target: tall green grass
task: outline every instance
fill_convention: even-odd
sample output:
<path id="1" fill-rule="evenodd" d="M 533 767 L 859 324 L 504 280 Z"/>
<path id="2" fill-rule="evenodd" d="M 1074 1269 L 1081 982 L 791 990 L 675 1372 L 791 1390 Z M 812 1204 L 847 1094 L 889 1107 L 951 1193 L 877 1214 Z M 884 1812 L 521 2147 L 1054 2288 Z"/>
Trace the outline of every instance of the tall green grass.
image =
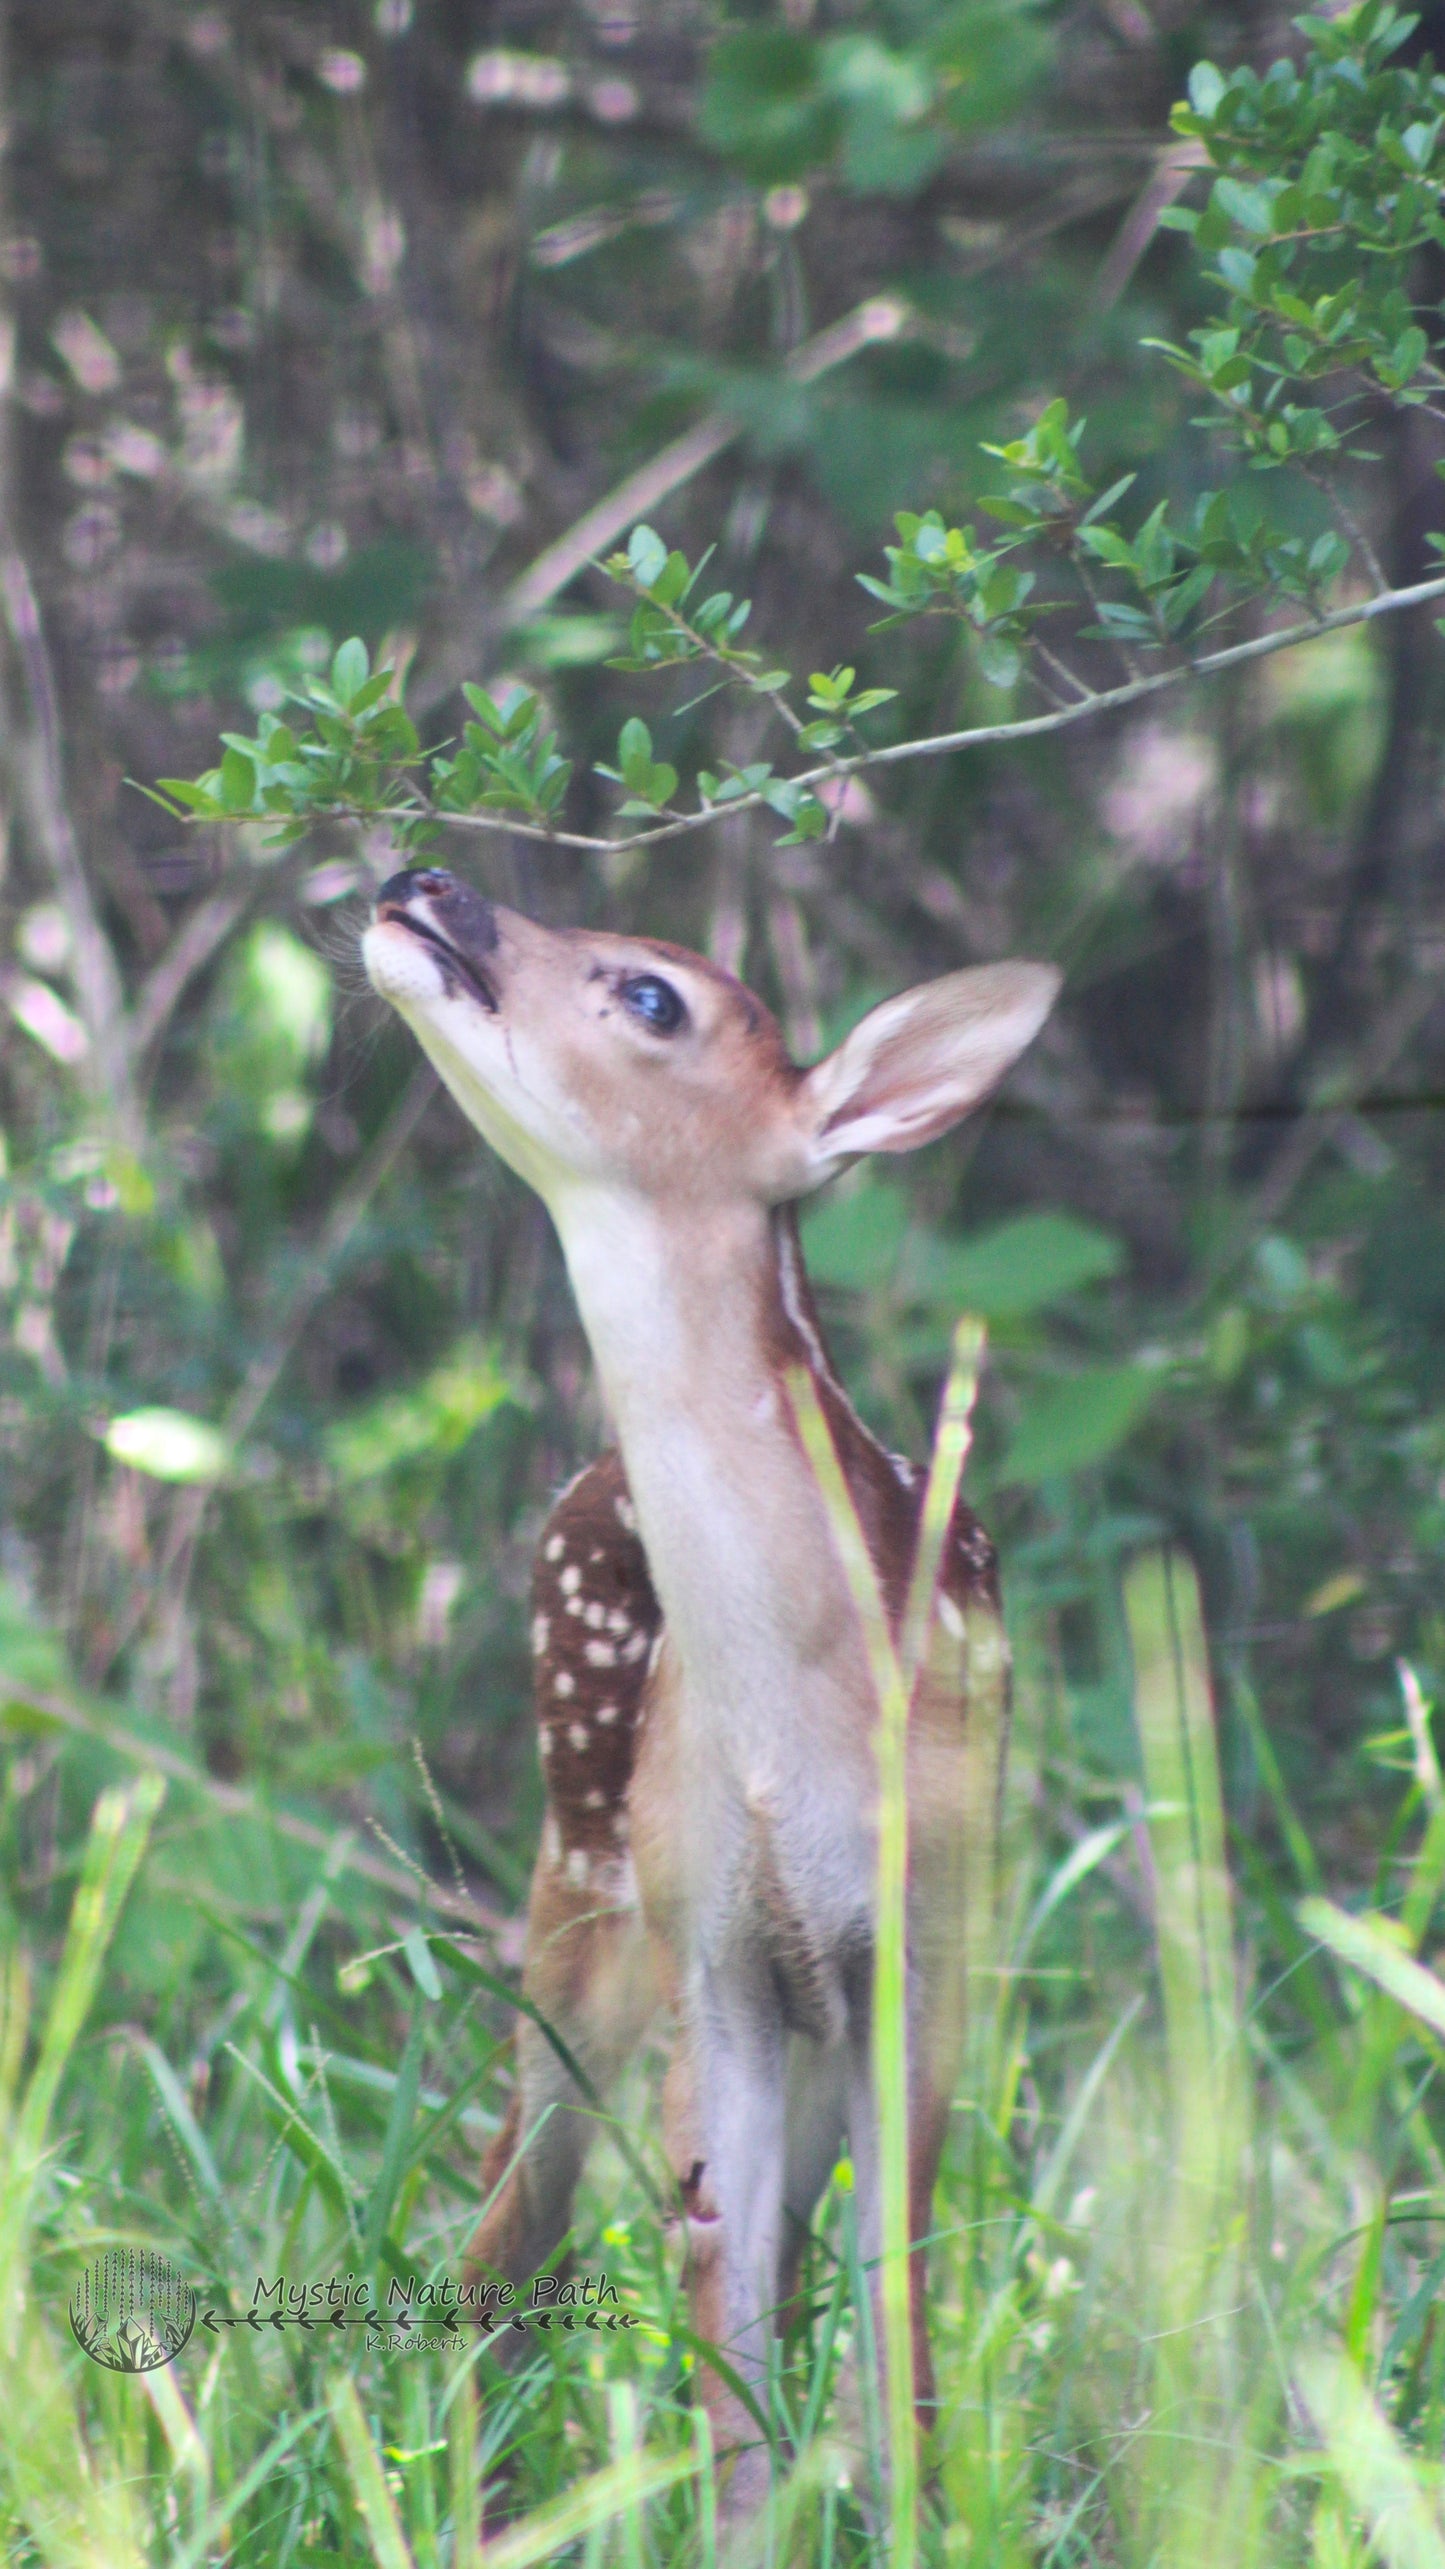
<path id="1" fill-rule="evenodd" d="M 1077 1793 L 1068 1689 L 1042 1609 L 1017 1632 L 1018 1705 L 989 1935 L 969 1955 L 988 1990 L 946 2150 L 931 2261 L 942 2422 L 915 2471 L 888 2271 L 904 2276 L 895 2156 L 884 2246 L 885 2363 L 880 2404 L 846 2165 L 820 2207 L 800 2318 L 778 2348 L 759 2405 L 777 2454 L 775 2498 L 736 2556 L 827 2569 L 905 2561 L 1003 2569 L 1365 2569 L 1445 2569 L 1439 2459 L 1445 2434 L 1445 2178 L 1435 2112 L 1445 1988 L 1429 1961 L 1445 1848 L 1430 1712 L 1405 1679 L 1399 1820 L 1368 1899 L 1328 1898 L 1309 1842 L 1297 1901 L 1227 1833 L 1207 1635 L 1194 1571 L 1181 1555 L 1146 1549 L 1128 1565 L 1117 1602 L 1131 1657 L 1135 1758 L 1109 1809 Z M 505 2368 L 490 2349 L 369 2357 L 352 2334 L 199 2330 L 173 2367 L 138 2379 L 100 2373 L 70 2341 L 64 2310 L 83 2266 L 114 2243 L 159 2248 L 196 2280 L 205 2306 L 246 2310 L 255 2277 L 453 2273 L 475 2205 L 475 2153 L 504 2106 L 503 1974 L 487 1950 L 347 1870 L 345 1836 L 314 1852 L 250 1815 L 238 1876 L 203 1791 L 145 1773 L 143 1739 L 119 1756 L 75 1739 L 58 1747 L 55 1855 L 46 1878 L 18 1888 L 0 1984 L 0 2490 L 5 2558 L 21 2569 L 203 2569 L 203 2563 L 514 2569 L 552 2559 L 636 2569 L 724 2556 L 655 2134 L 655 2074 L 644 2065 L 599 2144 L 579 2215 L 578 2263 L 607 2269 L 646 2326 L 617 2335 L 536 2334 Z M 929 1522 L 951 1497 L 965 1448 L 969 1363 L 961 1364 L 935 1466 Z M 37 1716 L 17 1678 L 0 1689 L 14 1743 L 34 1741 Z M 879 2042 L 900 2045 L 898 1947 Z M 911 1627 L 879 1690 L 906 1688 Z"/>

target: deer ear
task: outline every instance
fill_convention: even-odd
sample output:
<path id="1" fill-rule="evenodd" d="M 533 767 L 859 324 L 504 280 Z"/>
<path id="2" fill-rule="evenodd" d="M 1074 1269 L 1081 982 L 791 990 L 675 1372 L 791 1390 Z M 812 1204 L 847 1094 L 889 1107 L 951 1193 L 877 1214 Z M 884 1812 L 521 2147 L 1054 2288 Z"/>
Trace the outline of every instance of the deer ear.
<path id="1" fill-rule="evenodd" d="M 863 1019 L 836 1050 L 805 1075 L 796 1100 L 814 1186 L 845 1161 L 871 1151 L 902 1152 L 928 1143 L 960 1120 L 982 1099 L 1039 1031 L 1055 999 L 1062 977 L 1052 966 L 1010 961 L 950 974 L 885 1002 Z"/>

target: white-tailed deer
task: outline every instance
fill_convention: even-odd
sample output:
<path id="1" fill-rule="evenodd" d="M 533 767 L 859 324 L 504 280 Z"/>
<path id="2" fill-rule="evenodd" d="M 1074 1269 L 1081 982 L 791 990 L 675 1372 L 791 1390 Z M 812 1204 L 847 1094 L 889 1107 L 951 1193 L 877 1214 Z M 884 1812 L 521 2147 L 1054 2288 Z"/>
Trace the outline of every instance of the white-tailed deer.
<path id="1" fill-rule="evenodd" d="M 796 1067 L 769 1012 L 728 973 L 675 946 L 590 931 L 554 932 L 491 904 L 447 872 L 419 868 L 384 885 L 363 948 L 373 985 L 404 1017 L 474 1126 L 545 1201 L 556 1224 L 618 1442 L 558 1500 L 539 1545 L 532 1638 L 547 1810 L 529 1910 L 524 1987 L 595 2084 L 604 2088 L 664 1997 L 678 2027 L 666 2098 L 667 2143 L 686 2219 L 694 2330 L 755 2378 L 802 2230 L 847 2134 L 865 2256 L 878 2254 L 878 2187 L 869 2031 L 876 1851 L 875 1703 L 858 1612 L 786 1391 L 790 1367 L 809 1372 L 892 1615 L 903 1613 L 924 1477 L 880 1448 L 853 1411 L 826 1357 L 799 1252 L 792 1205 L 861 1153 L 914 1149 L 963 1118 L 1032 1039 L 1051 1007 L 1059 976 L 1037 963 L 1006 963 L 951 974 L 876 1007 L 822 1063 Z M 945 1547 L 930 1648 L 909 1729 L 910 2235 L 923 2239 L 962 2037 L 958 1966 L 967 1793 L 965 1671 L 969 1618 L 998 1619 L 994 1554 L 976 1519 L 959 1506 Z M 564 2240 L 590 2120 L 554 2048 L 523 2018 L 512 2111 L 483 2169 L 492 2200 L 469 2254 L 520 2282 Z M 734 2394 L 706 2377 L 721 2444 L 738 2450 L 729 2495 L 736 2512 L 766 2491 L 768 2463 Z M 916 2375 L 925 2405 L 931 2396 L 920 2251 L 913 2264 Z"/>

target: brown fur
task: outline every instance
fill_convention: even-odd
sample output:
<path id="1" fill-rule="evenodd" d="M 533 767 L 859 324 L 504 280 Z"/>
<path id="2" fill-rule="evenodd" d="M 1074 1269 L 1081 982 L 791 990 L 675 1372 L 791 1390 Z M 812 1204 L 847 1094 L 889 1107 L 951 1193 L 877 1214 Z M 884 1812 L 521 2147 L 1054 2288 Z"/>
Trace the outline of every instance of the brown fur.
<path id="1" fill-rule="evenodd" d="M 525 1988 L 601 2087 L 621 2065 L 638 2015 L 602 1999 L 622 1959 L 641 1960 L 628 1861 L 634 1820 L 631 1788 L 655 1682 L 663 1620 L 638 1537 L 620 1453 L 605 1451 L 557 1499 L 539 1541 L 533 1586 L 533 1691 L 549 1816 L 532 1888 Z M 490 2204 L 469 2248 L 469 2262 L 520 2283 L 554 2255 L 564 2239 L 587 2135 L 584 2113 L 568 2114 L 577 2094 L 532 2024 L 519 2022 L 519 2073 L 506 2120 L 485 2156 L 481 2180 Z M 922 1470 L 886 1453 L 861 1423 L 833 1373 L 796 1252 L 791 1213 L 777 1217 L 779 1285 L 766 1314 L 778 1366 L 806 1365 L 828 1421 L 896 1632 L 904 1609 L 927 1480 Z M 725 2342 L 722 2233 L 699 2150 L 686 2045 L 680 2042 L 667 2080 L 664 2122 L 685 2225 L 693 2326 L 699 2337 Z M 798 2033 L 836 2039 L 807 1923 L 787 1897 L 774 1859 L 769 1815 L 755 1810 L 754 1895 L 772 1924 L 784 2015 Z M 949 2105 L 947 2063 L 917 2059 L 910 2145 L 910 2220 L 914 2237 L 926 2238 Z M 959 1501 L 944 1546 L 938 1590 L 963 1615 L 1000 1616 L 996 1553 L 975 1513 Z M 925 2306 L 926 2251 L 917 2249 L 910 2274 L 916 2387 L 921 2416 L 930 2417 L 934 2395 Z M 945 1752 L 957 1750 L 965 1732 L 967 1704 L 957 1695 L 917 1706 L 915 1731 L 943 1722 Z M 779 2322 L 795 2292 L 806 2227 L 793 2219 L 778 2278 Z M 554 2107 L 543 2167 L 519 2147 L 545 2090 Z M 727 2396 L 713 2396 L 721 2425 L 735 2441 L 750 2432 Z M 673 1996 L 667 1955 L 655 1956 L 665 1994 Z M 960 2027 L 950 2020 L 943 2051 L 950 2056 Z M 614 1647 L 611 1663 L 599 1665 L 598 1645 Z M 960 2003 L 941 2001 L 942 2013 L 958 2019 Z"/>
<path id="2" fill-rule="evenodd" d="M 862 1153 L 914 1150 L 975 1107 L 1042 1025 L 1059 983 L 1049 966 L 1003 962 L 949 975 L 873 1008 L 823 1062 L 798 1069 L 761 1001 L 703 959 L 648 940 L 540 927 L 428 867 L 384 885 L 365 944 L 372 980 L 407 1019 L 477 1129 L 550 1206 L 625 1461 L 606 1455 L 566 1492 L 544 1534 L 534 1603 L 536 1693 L 548 1806 L 529 1909 L 524 1988 L 578 2072 L 529 2018 L 518 2024 L 516 2109 L 491 2150 L 474 2258 L 518 2281 L 561 2248 L 593 2108 L 661 1996 L 678 2026 L 664 2121 L 688 2243 L 694 2327 L 756 2382 L 766 2378 L 766 2328 L 846 2129 L 867 2256 L 878 2255 L 880 2199 L 872 2030 L 877 1784 L 868 1657 L 839 1547 L 790 1407 L 788 1376 L 809 1372 L 896 1629 L 908 1588 L 925 1485 L 920 1471 L 885 1454 L 852 1410 L 821 1343 L 790 1206 Z M 1003 1649 L 992 1547 L 962 1507 L 948 1532 L 926 1661 L 908 1727 L 908 2013 L 912 2223 L 921 2239 L 959 2063 L 965 1999 L 986 1929 L 1003 1726 Z M 720 2447 L 736 2456 L 726 2503 L 736 2516 L 765 2493 L 769 2464 L 721 2374 L 703 2373 Z M 929 2392 L 920 2255 L 912 2277 L 919 2388 Z"/>

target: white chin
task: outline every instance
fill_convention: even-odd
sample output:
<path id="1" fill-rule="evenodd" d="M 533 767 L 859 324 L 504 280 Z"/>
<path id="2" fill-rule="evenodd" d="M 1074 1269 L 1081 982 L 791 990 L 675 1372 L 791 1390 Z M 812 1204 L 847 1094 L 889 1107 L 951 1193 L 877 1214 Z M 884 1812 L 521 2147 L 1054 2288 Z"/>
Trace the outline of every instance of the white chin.
<path id="1" fill-rule="evenodd" d="M 368 927 L 361 940 L 363 961 L 372 984 L 379 995 L 398 1008 L 435 1001 L 444 995 L 442 971 L 421 940 L 402 927 L 383 921 Z"/>

